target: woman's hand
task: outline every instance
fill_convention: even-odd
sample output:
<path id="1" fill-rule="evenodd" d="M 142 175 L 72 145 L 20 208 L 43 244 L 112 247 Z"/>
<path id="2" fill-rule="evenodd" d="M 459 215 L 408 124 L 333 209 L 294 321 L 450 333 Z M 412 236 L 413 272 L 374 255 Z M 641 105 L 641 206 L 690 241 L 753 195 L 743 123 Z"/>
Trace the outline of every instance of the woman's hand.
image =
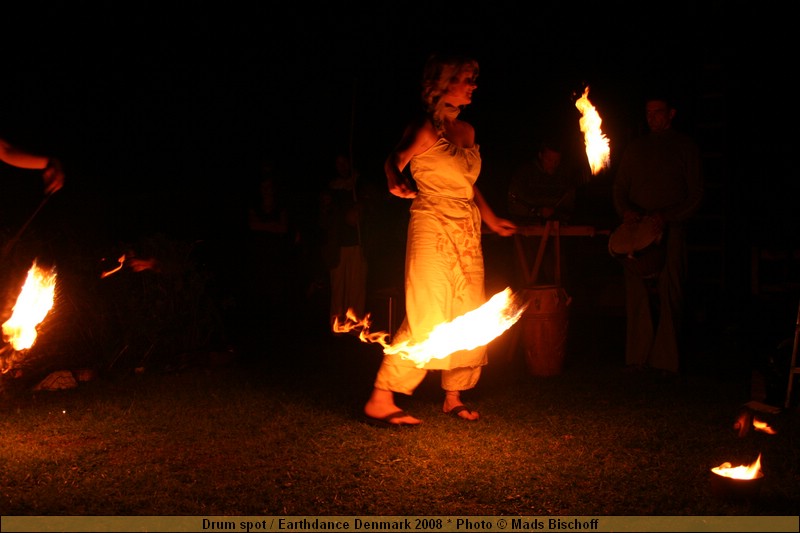
<path id="1" fill-rule="evenodd" d="M 417 191 L 411 186 L 409 182 L 405 181 L 394 183 L 390 183 L 389 189 L 392 194 L 401 198 L 414 199 L 417 195 Z"/>
<path id="2" fill-rule="evenodd" d="M 517 232 L 517 225 L 509 220 L 502 218 L 496 218 L 491 221 L 487 220 L 486 222 L 488 227 L 493 231 L 501 236 L 505 237 L 513 235 Z"/>
<path id="3" fill-rule="evenodd" d="M 56 192 L 63 188 L 65 178 L 61 163 L 57 158 L 51 157 L 48 162 L 43 172 L 43 179 L 45 186 L 45 194 L 51 194 Z"/>
<path id="4" fill-rule="evenodd" d="M 514 235 L 517 230 L 516 224 L 506 219 L 498 217 L 488 204 L 478 188 L 474 186 L 474 200 L 480 212 L 482 222 L 492 231 L 504 237 Z"/>

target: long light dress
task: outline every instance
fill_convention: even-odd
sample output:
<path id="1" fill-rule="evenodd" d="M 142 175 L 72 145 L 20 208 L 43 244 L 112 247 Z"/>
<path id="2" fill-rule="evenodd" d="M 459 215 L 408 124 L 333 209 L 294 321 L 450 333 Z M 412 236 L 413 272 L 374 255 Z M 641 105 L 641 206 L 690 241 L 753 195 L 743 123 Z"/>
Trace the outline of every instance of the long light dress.
<path id="1" fill-rule="evenodd" d="M 392 342 L 400 342 L 410 338 L 412 343 L 424 342 L 434 327 L 475 309 L 485 303 L 484 264 L 481 242 L 481 218 L 479 210 L 474 201 L 474 186 L 481 169 L 481 159 L 478 144 L 466 149 L 452 144 L 442 137 L 426 151 L 413 157 L 410 162 L 410 169 L 418 188 L 418 193 L 410 208 L 405 269 L 406 316 Z M 484 366 L 487 362 L 487 348 L 483 346 L 470 350 L 461 350 L 443 358 L 432 358 L 423 368 L 429 370 Z M 415 363 L 405 361 L 409 366 Z"/>

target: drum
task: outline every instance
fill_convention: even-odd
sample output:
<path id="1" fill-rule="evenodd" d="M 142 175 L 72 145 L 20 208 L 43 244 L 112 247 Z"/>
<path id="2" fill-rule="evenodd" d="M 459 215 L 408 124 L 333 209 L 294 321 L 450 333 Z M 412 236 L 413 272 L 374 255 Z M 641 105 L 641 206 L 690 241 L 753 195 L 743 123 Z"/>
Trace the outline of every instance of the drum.
<path id="1" fill-rule="evenodd" d="M 658 230 L 653 218 L 645 216 L 639 222 L 631 223 L 623 223 L 609 236 L 608 248 L 611 255 L 621 261 L 625 267 L 639 274 L 642 278 L 649 279 L 657 277 L 663 268 L 666 258 L 666 248 L 663 236 L 663 231 Z"/>
<path id="2" fill-rule="evenodd" d="M 568 310 L 571 300 L 563 287 L 556 285 L 543 285 L 524 289 L 528 304 L 521 318 L 523 328 L 522 333 L 526 365 L 530 374 L 534 376 L 552 376 L 560 374 L 563 368 L 568 330 Z"/>

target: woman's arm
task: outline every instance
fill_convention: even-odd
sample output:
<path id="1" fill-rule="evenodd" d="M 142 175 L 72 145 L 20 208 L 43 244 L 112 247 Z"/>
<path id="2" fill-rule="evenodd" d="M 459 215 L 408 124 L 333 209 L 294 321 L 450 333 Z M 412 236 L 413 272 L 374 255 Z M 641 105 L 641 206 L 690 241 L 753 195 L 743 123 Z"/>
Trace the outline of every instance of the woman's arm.
<path id="1" fill-rule="evenodd" d="M 0 139 L 0 159 L 8 164 L 22 169 L 43 170 L 43 178 L 45 186 L 45 192 L 49 194 L 58 191 L 63 187 L 64 179 L 64 175 L 59 159 L 33 154 L 23 150 L 13 145 L 4 139 Z"/>
<path id="2" fill-rule="evenodd" d="M 403 198 L 415 198 L 417 193 L 415 184 L 403 172 L 413 156 L 421 153 L 428 149 L 437 139 L 432 125 L 429 120 L 410 124 L 406 129 L 401 140 L 385 161 L 384 168 L 387 179 L 389 191 L 396 196 Z"/>
<path id="3" fill-rule="evenodd" d="M 498 217 L 491 208 L 478 188 L 474 186 L 474 200 L 481 214 L 482 221 L 494 232 L 502 236 L 511 236 L 516 232 L 517 226 L 512 222 L 506 219 Z"/>
<path id="4" fill-rule="evenodd" d="M 19 168 L 28 169 L 45 169 L 50 158 L 29 153 L 13 145 L 4 139 L 0 139 L 0 159 L 8 164 Z"/>

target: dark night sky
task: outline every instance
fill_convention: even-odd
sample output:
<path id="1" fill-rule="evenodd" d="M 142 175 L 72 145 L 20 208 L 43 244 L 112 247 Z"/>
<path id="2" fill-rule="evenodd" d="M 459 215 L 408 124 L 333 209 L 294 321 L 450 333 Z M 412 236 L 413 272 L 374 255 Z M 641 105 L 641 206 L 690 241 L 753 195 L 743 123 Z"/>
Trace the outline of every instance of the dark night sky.
<path id="1" fill-rule="evenodd" d="M 758 4 L 711 2 L 701 9 L 692 2 L 677 2 L 662 8 L 623 7 L 623 2 L 560 3 L 561 8 L 526 2 L 440 3 L 410 8 L 407 2 L 379 2 L 357 9 L 345 3 L 283 7 L 267 2 L 230 2 L 207 5 L 187 2 L 55 2 L 17 6 L 2 19 L 3 79 L 0 89 L 0 134 L 35 149 L 60 154 L 68 170 L 68 183 L 52 212 L 69 211 L 109 230 L 111 239 L 176 226 L 189 233 L 224 228 L 235 215 L 263 157 L 271 157 L 287 173 L 295 190 L 306 193 L 321 182 L 334 152 L 351 148 L 364 177 L 384 183 L 380 164 L 418 104 L 418 79 L 427 53 L 447 49 L 473 53 L 482 67 L 474 103 L 463 116 L 476 125 L 484 159 L 483 188 L 504 183 L 509 169 L 528 154 L 539 131 L 566 124 L 577 130 L 578 113 L 573 106 L 576 93 L 588 84 L 613 150 L 641 126 L 641 91 L 654 81 L 667 81 L 684 105 L 682 124 L 690 128 L 697 113 L 698 70 L 706 55 L 724 62 L 729 97 L 736 99 L 736 120 L 759 132 L 755 153 L 769 149 L 771 141 L 762 123 L 779 101 L 759 101 L 774 78 L 780 92 L 791 90 L 780 72 L 788 49 L 777 42 L 782 31 L 768 31 L 781 16 L 759 12 Z M 18 208 L 27 214 L 37 205 L 35 200 Z"/>

